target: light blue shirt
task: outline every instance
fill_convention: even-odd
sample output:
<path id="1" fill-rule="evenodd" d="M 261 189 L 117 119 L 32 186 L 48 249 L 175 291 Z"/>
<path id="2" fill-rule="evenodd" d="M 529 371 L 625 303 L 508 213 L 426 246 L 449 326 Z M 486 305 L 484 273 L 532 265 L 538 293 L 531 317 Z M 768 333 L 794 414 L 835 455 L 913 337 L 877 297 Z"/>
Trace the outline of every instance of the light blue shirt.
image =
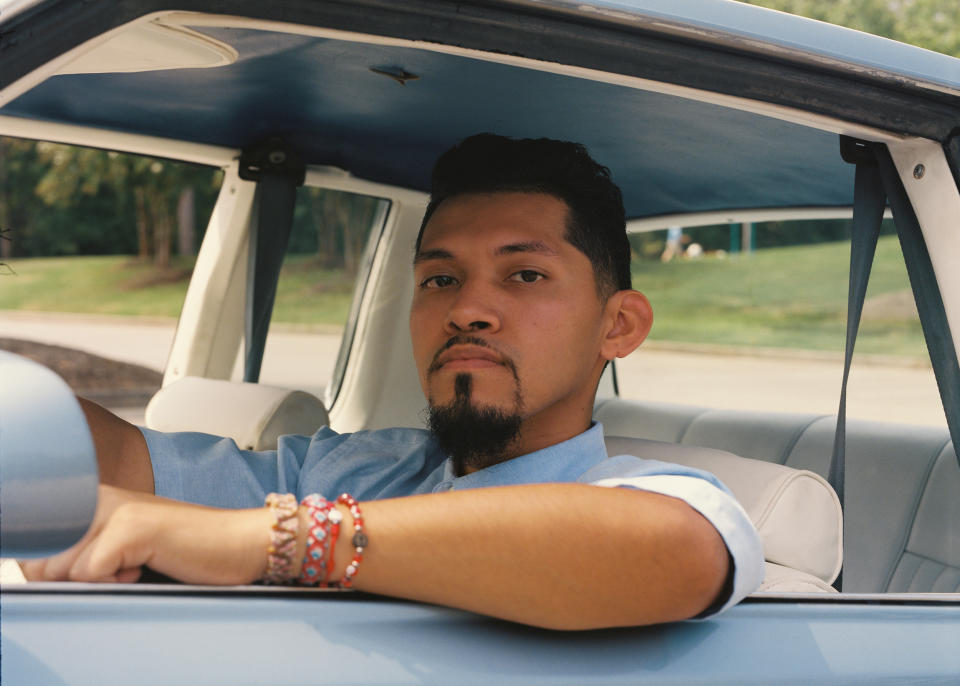
<path id="1" fill-rule="evenodd" d="M 463 476 L 455 476 L 451 460 L 442 453 L 430 433 L 420 429 L 399 428 L 339 434 L 325 426 L 312 436 L 282 436 L 275 451 L 241 451 L 233 440 L 199 433 L 164 433 L 142 429 L 150 451 L 157 495 L 216 507 L 240 508 L 261 506 L 268 492 L 293 492 L 299 499 L 316 492 L 330 500 L 347 491 L 360 501 L 475 488 L 553 482 L 579 483 L 636 488 L 681 498 L 710 521 L 723 538 L 734 562 L 733 592 L 721 609 L 731 606 L 758 587 L 764 576 L 762 545 L 749 517 L 722 483 L 712 474 L 686 466 L 622 455 L 608 458 L 601 424 L 595 423 L 590 429 L 566 441 Z"/>

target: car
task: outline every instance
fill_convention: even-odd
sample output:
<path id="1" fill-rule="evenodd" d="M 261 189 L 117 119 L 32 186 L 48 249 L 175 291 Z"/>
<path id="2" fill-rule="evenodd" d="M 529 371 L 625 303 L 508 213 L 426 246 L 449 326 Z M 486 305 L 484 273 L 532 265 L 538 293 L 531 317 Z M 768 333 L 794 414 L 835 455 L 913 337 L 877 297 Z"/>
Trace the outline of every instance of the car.
<path id="1" fill-rule="evenodd" d="M 2 587 L 2 678 L 8 684 L 333 682 L 338 683 L 816 683 L 952 682 L 960 675 L 960 468 L 952 438 L 960 428 L 960 271 L 960 59 L 830 25 L 723 0 L 666 3 L 658 0 L 540 0 L 376 2 L 208 0 L 24 0 L 0 5 L 0 135 L 89 146 L 203 164 L 223 170 L 223 183 L 193 270 L 160 389 L 147 409 L 146 425 L 163 430 L 198 430 L 230 437 L 242 447 L 265 449 L 284 433 L 310 433 L 325 422 L 338 431 L 421 425 L 422 399 L 407 330 L 412 246 L 423 215 L 432 163 L 444 149 L 476 132 L 579 141 L 609 168 L 622 189 L 632 230 L 853 215 L 856 255 L 873 253 L 860 228 L 876 227 L 886 199 L 892 212 L 946 415 L 929 425 L 850 419 L 838 440 L 833 413 L 707 407 L 632 396 L 615 364 L 604 375 L 595 410 L 612 452 L 642 452 L 654 439 L 659 457 L 686 459 L 671 443 L 726 451 L 697 453 L 697 464 L 720 475 L 751 515 L 764 541 L 768 572 L 761 590 L 719 617 L 657 626 L 568 633 L 532 628 L 461 611 L 349 591 L 261 586 L 219 588 L 168 583 L 155 577 L 138 584 L 5 583 Z M 48 554 L 75 541 L 90 520 L 96 472 L 85 424 L 67 389 L 48 370 L 4 354 L 0 398 L 4 557 Z M 328 376 L 290 389 L 260 382 L 273 303 L 293 209 L 279 198 L 300 185 L 370 197 L 370 211 L 350 230 L 367 235 L 350 312 Z M 852 269 L 850 307 L 856 313 L 856 285 L 869 269 Z M 796 288 L 817 290 L 819 272 Z M 43 437 L 43 460 L 29 437 Z M 834 590 L 842 564 L 842 593 Z"/>

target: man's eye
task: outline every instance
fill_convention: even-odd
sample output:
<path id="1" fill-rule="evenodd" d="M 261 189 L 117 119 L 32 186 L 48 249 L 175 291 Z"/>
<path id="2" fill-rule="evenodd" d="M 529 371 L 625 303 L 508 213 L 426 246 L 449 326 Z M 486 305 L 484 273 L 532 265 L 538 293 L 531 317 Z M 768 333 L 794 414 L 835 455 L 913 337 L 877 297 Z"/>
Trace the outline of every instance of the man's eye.
<path id="1" fill-rule="evenodd" d="M 521 270 L 511 275 L 509 279 L 526 283 L 534 283 L 544 278 L 544 275 L 533 270 Z"/>
<path id="2" fill-rule="evenodd" d="M 420 283 L 421 288 L 444 288 L 453 285 L 456 281 L 453 277 L 446 275 L 436 275 L 427 278 Z"/>

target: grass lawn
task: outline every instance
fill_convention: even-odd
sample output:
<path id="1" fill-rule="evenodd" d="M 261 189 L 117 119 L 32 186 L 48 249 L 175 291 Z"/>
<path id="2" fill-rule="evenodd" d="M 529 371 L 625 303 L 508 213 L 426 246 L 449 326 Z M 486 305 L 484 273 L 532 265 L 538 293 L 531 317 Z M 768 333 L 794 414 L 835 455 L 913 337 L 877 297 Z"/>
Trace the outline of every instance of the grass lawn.
<path id="1" fill-rule="evenodd" d="M 193 261 L 177 260 L 171 268 L 163 272 L 125 256 L 84 256 L 9 260 L 15 275 L 0 275 L 0 309 L 120 315 L 179 317 Z M 275 308 L 275 321 L 289 323 L 324 324 L 342 325 L 348 315 L 353 285 L 339 271 L 316 268 L 312 256 L 294 256 L 288 260 L 280 280 Z"/>
<path id="2" fill-rule="evenodd" d="M 650 340 L 811 349 L 843 352 L 849 263 L 849 246 L 843 242 L 765 249 L 752 254 L 666 263 L 651 261 L 633 263 L 634 286 L 645 293 L 653 305 L 656 318 Z M 902 301 L 910 302 L 909 285 L 896 236 L 884 236 L 879 241 L 856 350 L 862 352 L 918 356 L 927 356 L 919 323 Z"/>
<path id="3" fill-rule="evenodd" d="M 841 352 L 844 337 L 849 246 L 841 243 L 760 250 L 754 254 L 666 263 L 652 261 L 634 262 L 634 286 L 647 294 L 655 309 L 655 325 L 650 340 L 745 346 L 784 347 Z M 21 259 L 10 260 L 16 275 L 0 275 L 0 309 L 178 317 L 186 289 L 191 263 L 180 262 L 163 274 L 130 258 L 113 256 Z M 861 352 L 926 356 L 918 321 L 905 315 L 903 306 L 884 305 L 890 295 L 904 295 L 909 288 L 896 237 L 886 236 L 880 240 L 867 299 L 877 305 L 865 313 L 857 348 Z M 274 321 L 305 324 L 342 325 L 347 317 L 353 285 L 340 271 L 320 269 L 311 255 L 289 257 L 280 280 Z"/>

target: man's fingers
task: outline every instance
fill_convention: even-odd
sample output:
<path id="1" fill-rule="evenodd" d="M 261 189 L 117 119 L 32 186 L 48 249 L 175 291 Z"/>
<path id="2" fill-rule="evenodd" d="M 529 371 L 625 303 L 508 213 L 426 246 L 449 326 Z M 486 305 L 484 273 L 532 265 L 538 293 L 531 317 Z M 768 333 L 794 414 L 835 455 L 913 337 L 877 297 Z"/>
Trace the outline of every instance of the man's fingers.
<path id="1" fill-rule="evenodd" d="M 142 567 L 135 567 L 121 570 L 116 574 L 115 583 L 135 583 L 140 577 L 142 573 Z"/>
<path id="2" fill-rule="evenodd" d="M 76 559 L 82 552 L 92 537 L 86 536 L 72 547 L 47 559 L 37 561 L 38 576 L 27 575 L 28 580 L 51 581 L 60 581 L 69 579 L 69 572 Z"/>
<path id="3" fill-rule="evenodd" d="M 149 536 L 145 535 L 145 528 L 139 524 L 136 516 L 137 506 L 128 504 L 123 506 L 125 516 L 113 517 L 103 528 L 95 538 L 86 545 L 70 566 L 68 573 L 70 580 L 91 582 L 104 581 L 117 581 L 122 575 L 125 579 L 131 574 L 130 570 L 137 570 L 149 561 L 152 553 Z"/>
<path id="4" fill-rule="evenodd" d="M 29 581 L 39 581 L 44 580 L 44 571 L 47 563 L 47 559 L 40 559 L 36 560 L 17 560 L 25 578 Z"/>

